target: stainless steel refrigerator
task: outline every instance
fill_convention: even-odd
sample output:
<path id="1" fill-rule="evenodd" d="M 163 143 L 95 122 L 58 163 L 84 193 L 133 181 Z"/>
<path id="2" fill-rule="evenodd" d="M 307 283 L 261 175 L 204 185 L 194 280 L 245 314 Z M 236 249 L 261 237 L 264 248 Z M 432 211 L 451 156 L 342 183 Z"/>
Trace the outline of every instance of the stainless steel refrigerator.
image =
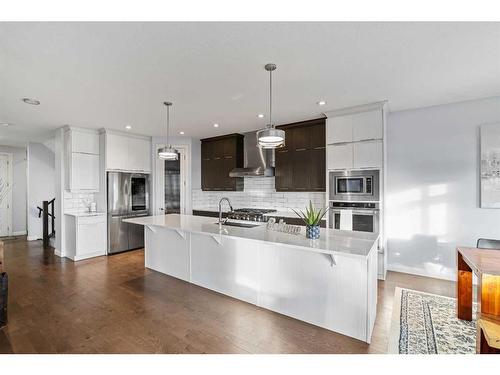
<path id="1" fill-rule="evenodd" d="M 107 172 L 107 179 L 108 231 L 108 254 L 116 253 L 139 248 L 144 247 L 144 231 L 143 227 L 135 224 L 124 223 L 123 220 L 127 218 L 145 216 L 149 215 L 149 192 L 150 186 L 148 174 L 116 172 Z"/>

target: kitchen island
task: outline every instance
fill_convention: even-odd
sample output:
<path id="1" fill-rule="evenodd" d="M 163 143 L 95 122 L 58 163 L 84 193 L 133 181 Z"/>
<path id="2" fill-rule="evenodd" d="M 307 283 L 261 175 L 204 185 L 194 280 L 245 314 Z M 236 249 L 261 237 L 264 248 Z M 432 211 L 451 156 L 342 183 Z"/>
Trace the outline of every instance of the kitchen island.
<path id="1" fill-rule="evenodd" d="M 322 229 L 320 240 L 310 240 L 303 235 L 293 235 L 267 230 L 265 223 L 250 228 L 223 226 L 221 231 L 216 218 L 169 214 L 128 219 L 123 221 L 144 226 L 145 234 L 145 263 L 146 267 L 253 304 L 366 342 L 370 342 L 376 315 L 377 295 L 377 260 L 378 234 Z"/>

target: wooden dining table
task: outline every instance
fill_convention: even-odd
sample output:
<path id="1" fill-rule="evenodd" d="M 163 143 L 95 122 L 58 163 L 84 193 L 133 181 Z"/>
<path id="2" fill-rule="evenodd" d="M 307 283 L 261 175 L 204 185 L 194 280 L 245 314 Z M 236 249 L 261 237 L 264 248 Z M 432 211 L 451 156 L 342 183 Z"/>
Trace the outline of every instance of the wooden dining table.
<path id="1" fill-rule="evenodd" d="M 457 315 L 459 319 L 467 320 L 471 321 L 473 316 L 473 274 L 477 275 L 477 307 L 476 322 L 481 319 L 500 324 L 500 250 L 483 249 L 464 247 L 457 247 Z M 481 352 L 480 341 L 481 343 L 481 332 L 478 325 L 477 352 Z"/>

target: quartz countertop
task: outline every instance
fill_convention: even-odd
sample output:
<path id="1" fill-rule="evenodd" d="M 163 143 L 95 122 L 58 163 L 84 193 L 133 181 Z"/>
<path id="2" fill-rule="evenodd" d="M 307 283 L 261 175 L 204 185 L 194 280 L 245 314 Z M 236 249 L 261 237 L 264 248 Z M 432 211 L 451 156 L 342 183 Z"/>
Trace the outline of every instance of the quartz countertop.
<path id="1" fill-rule="evenodd" d="M 270 217 L 275 217 L 290 218 L 301 219 L 292 211 L 274 211 L 276 212 L 272 212 L 264 213 L 263 216 Z M 212 212 L 218 214 L 218 210 L 213 208 L 196 208 L 192 210 L 195 211 Z M 326 215 L 325 217 L 321 220 L 326 220 Z M 223 213 L 227 213 L 226 209 Z"/>
<path id="2" fill-rule="evenodd" d="M 84 212 L 66 212 L 65 215 L 68 215 L 78 217 L 86 217 L 97 216 L 101 216 L 106 215 L 106 212 L 90 212 L 86 211 Z"/>
<path id="3" fill-rule="evenodd" d="M 333 255 L 335 254 L 360 257 L 367 257 L 374 244 L 380 238 L 378 234 L 350 231 L 344 231 L 322 228 L 320 239 L 314 240 L 307 239 L 304 234 L 305 228 L 303 226 L 301 235 L 293 235 L 266 229 L 266 222 L 251 228 L 224 226 L 221 233 L 216 218 L 188 215 L 168 214 L 125 219 L 124 222 L 147 226 L 160 227 L 188 232 L 245 239 L 272 243 L 294 248 Z"/>

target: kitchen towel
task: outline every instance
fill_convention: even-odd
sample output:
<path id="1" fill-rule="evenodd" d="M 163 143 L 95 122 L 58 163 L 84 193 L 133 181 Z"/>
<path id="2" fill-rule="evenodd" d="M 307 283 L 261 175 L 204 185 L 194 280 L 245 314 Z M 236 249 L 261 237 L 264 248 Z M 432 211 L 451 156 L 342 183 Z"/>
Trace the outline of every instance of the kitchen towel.
<path id="1" fill-rule="evenodd" d="M 352 230 L 352 218 L 353 214 L 352 210 L 340 210 L 340 222 L 339 229 L 342 230 Z"/>

